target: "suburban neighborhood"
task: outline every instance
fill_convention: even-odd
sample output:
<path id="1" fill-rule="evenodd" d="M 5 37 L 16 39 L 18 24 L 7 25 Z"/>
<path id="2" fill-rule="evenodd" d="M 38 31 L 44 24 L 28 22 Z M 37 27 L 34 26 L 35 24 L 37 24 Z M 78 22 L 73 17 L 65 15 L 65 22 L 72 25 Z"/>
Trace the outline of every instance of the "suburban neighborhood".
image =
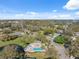
<path id="1" fill-rule="evenodd" d="M 49 21 L 45 20 L 39 20 L 41 21 L 37 20 L 33 21 L 34 20 L 19 20 L 15 21 L 17 20 L 13 21 L 8 20 L 4 21 L 0 21 L 0 58 L 3 59 L 13 59 L 11 58 L 20 59 L 79 59 L 79 21 L 75 22 L 74 22 L 71 20 L 70 22 L 66 20 L 67 21 L 60 21 L 62 22 L 58 21 L 50 20 Z"/>
<path id="2" fill-rule="evenodd" d="M 79 0 L 0 0 L 0 59 L 79 59 Z"/>

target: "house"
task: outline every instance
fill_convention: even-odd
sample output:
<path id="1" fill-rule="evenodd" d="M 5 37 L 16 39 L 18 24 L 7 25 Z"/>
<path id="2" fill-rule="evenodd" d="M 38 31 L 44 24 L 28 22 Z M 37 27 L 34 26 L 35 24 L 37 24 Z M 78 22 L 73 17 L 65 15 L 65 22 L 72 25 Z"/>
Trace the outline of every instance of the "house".
<path id="1" fill-rule="evenodd" d="M 75 57 L 71 56 L 70 55 L 70 59 L 75 59 Z"/>
<path id="2" fill-rule="evenodd" d="M 78 36 L 79 36 L 79 32 L 75 32 L 75 35 Z"/>
<path id="3" fill-rule="evenodd" d="M 0 40 L 4 39 L 8 37 L 8 35 L 4 34 L 0 34 Z"/>
<path id="4" fill-rule="evenodd" d="M 65 31 L 63 29 L 61 30 L 57 30 L 57 33 L 61 34 Z"/>
<path id="5" fill-rule="evenodd" d="M 71 38 L 73 41 L 77 39 L 75 38 L 77 37 L 73 36 Z"/>
<path id="6" fill-rule="evenodd" d="M 23 36 L 25 34 L 22 32 L 13 32 L 15 33 L 11 33 L 8 35 L 13 36 Z"/>
<path id="7" fill-rule="evenodd" d="M 0 32 L 2 32 L 3 29 L 0 28 Z"/>
<path id="8" fill-rule="evenodd" d="M 42 48 L 42 43 L 40 41 L 36 41 L 36 42 L 29 44 L 25 49 L 24 47 L 25 54 L 26 56 L 31 57 L 35 57 L 37 59 L 39 59 L 40 56 L 42 59 L 44 59 L 44 58 L 46 55 L 45 51 L 46 53 L 46 48 Z M 28 57 L 28 59 L 29 59 L 29 58 Z M 33 59 L 33 58 L 32 58 L 32 59 Z"/>
<path id="9" fill-rule="evenodd" d="M 42 47 L 42 43 L 40 41 L 36 41 L 36 42 L 30 44 L 23 50 L 26 52 L 45 52 L 46 50 L 42 48 L 40 47 Z"/>

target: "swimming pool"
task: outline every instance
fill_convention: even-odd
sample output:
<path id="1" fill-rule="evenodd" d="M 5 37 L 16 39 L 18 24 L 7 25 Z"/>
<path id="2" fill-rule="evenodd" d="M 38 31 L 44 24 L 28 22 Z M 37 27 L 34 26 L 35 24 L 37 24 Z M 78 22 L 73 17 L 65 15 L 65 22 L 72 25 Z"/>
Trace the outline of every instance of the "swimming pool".
<path id="1" fill-rule="evenodd" d="M 36 52 L 40 52 L 44 49 L 40 48 L 34 48 L 32 49 Z"/>

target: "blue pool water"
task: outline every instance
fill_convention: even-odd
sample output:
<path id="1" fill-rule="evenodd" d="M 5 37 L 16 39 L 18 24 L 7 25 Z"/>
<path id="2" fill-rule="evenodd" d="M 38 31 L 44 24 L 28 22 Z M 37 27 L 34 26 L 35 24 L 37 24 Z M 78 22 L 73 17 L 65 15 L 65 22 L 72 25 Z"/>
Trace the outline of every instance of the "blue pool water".
<path id="1" fill-rule="evenodd" d="M 43 50 L 42 48 L 33 48 L 34 51 L 39 52 Z"/>

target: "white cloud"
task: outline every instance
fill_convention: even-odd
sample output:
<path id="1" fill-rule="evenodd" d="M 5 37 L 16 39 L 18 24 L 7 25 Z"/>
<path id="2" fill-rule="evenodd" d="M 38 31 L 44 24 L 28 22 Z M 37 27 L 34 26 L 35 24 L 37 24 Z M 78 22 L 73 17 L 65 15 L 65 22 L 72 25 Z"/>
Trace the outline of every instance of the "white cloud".
<path id="1" fill-rule="evenodd" d="M 79 11 L 75 13 L 79 18 Z"/>
<path id="2" fill-rule="evenodd" d="M 74 19 L 74 17 L 72 15 L 68 14 L 59 14 L 57 15 L 53 15 L 48 17 L 48 18 L 55 19 Z"/>
<path id="3" fill-rule="evenodd" d="M 25 12 L 27 13 L 22 13 L 16 14 L 15 13 L 14 18 L 22 19 L 31 18 L 35 18 L 37 14 L 38 16 L 38 13 L 34 12 Z"/>
<path id="4" fill-rule="evenodd" d="M 53 12 L 57 12 L 57 10 L 52 10 Z"/>
<path id="5" fill-rule="evenodd" d="M 79 9 L 79 0 L 69 0 L 65 6 L 63 7 L 66 9 L 70 10 L 74 10 Z"/>
<path id="6" fill-rule="evenodd" d="M 52 12 L 28 12 L 24 13 L 19 13 L 11 14 L 13 13 L 9 14 L 4 13 L 6 14 L 0 14 L 0 19 L 74 19 L 76 17 L 74 17 L 70 14 L 60 13 L 54 12 L 56 13 Z"/>

